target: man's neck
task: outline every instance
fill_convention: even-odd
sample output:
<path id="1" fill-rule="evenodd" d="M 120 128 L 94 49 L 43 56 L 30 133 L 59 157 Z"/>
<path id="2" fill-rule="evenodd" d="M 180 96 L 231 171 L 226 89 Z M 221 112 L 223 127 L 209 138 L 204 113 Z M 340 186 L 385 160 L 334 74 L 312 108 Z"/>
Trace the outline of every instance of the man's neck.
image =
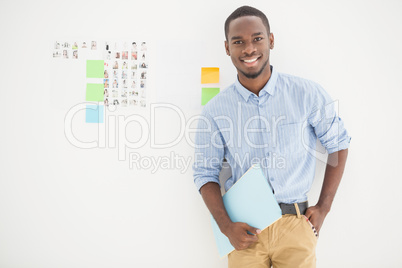
<path id="1" fill-rule="evenodd" d="M 239 82 L 247 89 L 252 92 L 259 96 L 259 93 L 264 86 L 266 85 L 269 80 L 271 76 L 271 68 L 269 67 L 266 72 L 261 73 L 258 77 L 253 79 L 249 78 L 248 78 L 241 73 L 239 71 L 238 76 Z"/>

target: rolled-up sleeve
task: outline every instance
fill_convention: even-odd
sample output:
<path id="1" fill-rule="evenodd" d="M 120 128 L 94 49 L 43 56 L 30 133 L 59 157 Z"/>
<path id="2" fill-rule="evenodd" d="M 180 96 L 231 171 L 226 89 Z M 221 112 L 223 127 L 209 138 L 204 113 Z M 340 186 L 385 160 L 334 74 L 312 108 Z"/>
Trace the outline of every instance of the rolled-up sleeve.
<path id="1" fill-rule="evenodd" d="M 202 186 L 209 182 L 214 182 L 220 185 L 219 178 L 219 174 L 221 170 L 225 151 L 224 146 L 224 139 L 216 123 L 206 110 L 205 107 L 198 121 L 198 125 L 195 138 L 195 149 L 193 171 L 194 182 L 198 190 L 200 190 Z"/>
<path id="2" fill-rule="evenodd" d="M 312 100 L 314 101 L 313 107 L 309 115 L 308 121 L 313 128 L 317 137 L 325 148 L 329 154 L 349 148 L 351 138 L 348 134 L 344 126 L 344 123 L 340 117 L 336 113 L 337 101 L 333 101 L 326 91 L 321 87 L 317 85 L 317 86 L 313 92 L 313 96 Z"/>

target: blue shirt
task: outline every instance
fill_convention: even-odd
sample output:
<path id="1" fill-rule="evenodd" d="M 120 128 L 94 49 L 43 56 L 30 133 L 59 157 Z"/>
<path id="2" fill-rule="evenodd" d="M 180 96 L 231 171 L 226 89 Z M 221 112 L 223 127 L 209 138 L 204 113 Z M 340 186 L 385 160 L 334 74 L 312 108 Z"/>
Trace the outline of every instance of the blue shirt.
<path id="1" fill-rule="evenodd" d="M 198 122 L 198 127 L 195 139 L 195 160 L 193 165 L 194 181 L 198 189 L 208 182 L 215 182 L 219 184 L 219 174 L 222 167 L 222 160 L 226 159 L 232 170 L 232 176 L 224 184 L 226 192 L 253 164 L 260 164 L 273 191 L 278 203 L 292 203 L 305 201 L 314 179 L 316 160 L 317 156 L 321 156 L 324 152 L 316 152 L 316 142 L 318 138 L 329 154 L 348 148 L 351 139 L 344 127 L 343 121 L 336 115 L 336 105 L 324 89 L 316 83 L 302 78 L 276 72 L 272 67 L 271 77 L 258 96 L 242 86 L 238 80 L 207 103 L 203 110 Z"/>

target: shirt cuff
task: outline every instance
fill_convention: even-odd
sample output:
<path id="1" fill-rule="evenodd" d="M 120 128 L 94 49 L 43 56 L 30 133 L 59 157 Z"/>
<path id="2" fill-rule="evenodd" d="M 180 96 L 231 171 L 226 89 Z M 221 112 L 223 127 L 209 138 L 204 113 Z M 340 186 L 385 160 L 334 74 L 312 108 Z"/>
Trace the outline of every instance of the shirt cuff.
<path id="1" fill-rule="evenodd" d="M 221 187 L 219 180 L 219 179 L 217 180 L 216 178 L 212 177 L 203 177 L 195 180 L 195 184 L 199 192 L 200 192 L 201 187 L 210 182 L 212 182 L 216 183 Z"/>
<path id="2" fill-rule="evenodd" d="M 350 144 L 351 137 L 347 137 L 346 139 L 339 143 L 338 143 L 336 147 L 327 148 L 328 154 L 331 154 L 338 151 L 344 150 L 349 148 Z"/>

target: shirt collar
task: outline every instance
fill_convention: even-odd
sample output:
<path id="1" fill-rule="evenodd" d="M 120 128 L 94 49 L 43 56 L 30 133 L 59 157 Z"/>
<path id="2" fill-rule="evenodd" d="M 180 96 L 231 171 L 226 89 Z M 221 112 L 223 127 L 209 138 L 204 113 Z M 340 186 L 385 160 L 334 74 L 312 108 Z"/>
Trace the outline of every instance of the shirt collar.
<path id="1" fill-rule="evenodd" d="M 267 83 L 266 84 L 261 90 L 259 96 L 261 96 L 262 91 L 264 91 L 271 95 L 274 95 L 275 90 L 275 86 L 278 76 L 278 74 L 271 64 L 271 76 Z M 242 85 L 239 81 L 238 76 L 235 82 L 235 87 L 239 93 L 244 99 L 247 102 L 250 96 L 254 94 Z"/>

